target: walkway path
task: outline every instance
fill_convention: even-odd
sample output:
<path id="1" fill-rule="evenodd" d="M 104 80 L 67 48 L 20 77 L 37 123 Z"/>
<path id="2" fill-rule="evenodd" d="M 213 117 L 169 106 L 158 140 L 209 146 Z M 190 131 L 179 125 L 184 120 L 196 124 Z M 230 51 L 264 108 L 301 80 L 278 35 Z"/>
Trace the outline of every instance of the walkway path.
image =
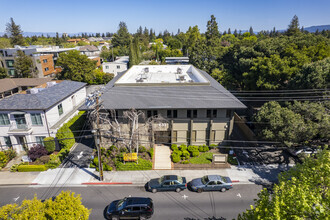
<path id="1" fill-rule="evenodd" d="M 154 164 L 153 169 L 158 170 L 168 170 L 172 169 L 172 165 L 170 155 L 171 154 L 170 149 L 168 146 L 162 145 L 155 145 L 154 148 Z"/>

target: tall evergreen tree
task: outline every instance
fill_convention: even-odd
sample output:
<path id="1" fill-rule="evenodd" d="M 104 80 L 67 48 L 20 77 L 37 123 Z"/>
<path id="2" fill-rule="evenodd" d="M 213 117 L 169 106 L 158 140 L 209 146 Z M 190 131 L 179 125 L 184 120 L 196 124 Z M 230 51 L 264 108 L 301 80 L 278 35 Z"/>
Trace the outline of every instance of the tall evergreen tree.
<path id="1" fill-rule="evenodd" d="M 249 32 L 251 36 L 255 34 L 254 33 L 252 26 L 250 26 Z"/>
<path id="2" fill-rule="evenodd" d="M 131 40 L 131 36 L 128 30 L 127 26 L 125 22 L 120 22 L 119 24 L 119 28 L 116 34 L 113 35 L 112 43 L 114 47 L 120 46 L 122 47 L 127 46 L 127 48 L 130 44 Z"/>
<path id="3" fill-rule="evenodd" d="M 61 44 L 61 40 L 60 40 L 58 32 L 56 32 L 55 42 L 56 46 L 59 46 Z"/>
<path id="4" fill-rule="evenodd" d="M 216 21 L 216 19 L 214 15 L 211 15 L 211 20 L 207 22 L 207 31 L 205 33 L 206 38 L 208 46 L 209 45 L 211 45 L 216 42 L 213 42 L 220 37 L 220 34 L 218 29 L 218 25 Z"/>
<path id="5" fill-rule="evenodd" d="M 295 35 L 300 32 L 299 25 L 299 20 L 297 16 L 295 14 L 291 21 L 289 25 L 286 33 L 290 36 Z"/>
<path id="6" fill-rule="evenodd" d="M 235 29 L 233 33 L 233 34 L 236 38 L 238 35 L 237 29 Z"/>
<path id="7" fill-rule="evenodd" d="M 21 29 L 20 25 L 18 25 L 14 22 L 13 18 L 10 18 L 10 22 L 6 24 L 6 32 L 9 34 L 11 43 L 13 46 L 16 45 L 24 45 L 25 43 L 22 33 L 24 32 Z"/>
<path id="8" fill-rule="evenodd" d="M 231 30 L 232 29 L 228 28 L 228 34 L 231 34 Z"/>

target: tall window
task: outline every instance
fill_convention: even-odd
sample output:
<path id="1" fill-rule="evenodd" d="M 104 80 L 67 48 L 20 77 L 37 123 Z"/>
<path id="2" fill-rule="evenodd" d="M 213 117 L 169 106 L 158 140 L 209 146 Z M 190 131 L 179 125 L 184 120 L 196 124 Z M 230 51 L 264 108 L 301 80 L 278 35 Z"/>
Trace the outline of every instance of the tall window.
<path id="1" fill-rule="evenodd" d="M 47 67 L 43 70 L 48 71 L 50 69 Z"/>
<path id="2" fill-rule="evenodd" d="M 158 114 L 157 110 L 148 110 L 147 113 L 147 117 L 150 118 L 150 117 L 158 115 Z"/>
<path id="3" fill-rule="evenodd" d="M 44 138 L 47 138 L 44 136 L 37 136 L 35 137 L 37 144 L 40 144 L 44 146 Z"/>
<path id="4" fill-rule="evenodd" d="M 187 118 L 197 118 L 197 110 L 196 109 L 194 110 L 187 110 Z"/>
<path id="5" fill-rule="evenodd" d="M 7 67 L 14 67 L 14 60 L 6 60 L 6 63 Z"/>
<path id="6" fill-rule="evenodd" d="M 31 117 L 32 125 L 43 125 L 42 118 L 41 119 L 41 114 L 39 113 L 31 113 Z"/>
<path id="7" fill-rule="evenodd" d="M 7 147 L 12 147 L 12 143 L 10 137 L 8 136 L 6 137 L 4 137 L 5 145 L 6 143 Z"/>
<path id="8" fill-rule="evenodd" d="M 207 109 L 207 118 L 216 118 L 217 116 L 217 109 Z"/>
<path id="9" fill-rule="evenodd" d="M 63 109 L 62 104 L 59 104 L 58 107 L 58 111 L 60 117 L 63 113 Z"/>
<path id="10" fill-rule="evenodd" d="M 43 59 L 43 63 L 47 63 L 49 61 L 47 59 Z"/>
<path id="11" fill-rule="evenodd" d="M 232 114 L 232 110 L 228 109 L 226 112 L 226 116 L 227 118 L 231 118 Z"/>
<path id="12" fill-rule="evenodd" d="M 167 118 L 177 118 L 177 110 L 167 110 Z"/>
<path id="13" fill-rule="evenodd" d="M 0 114 L 0 125 L 9 125 L 10 123 L 8 116 L 8 114 Z"/>
<path id="14" fill-rule="evenodd" d="M 120 65 L 117 65 L 117 69 L 120 69 Z"/>

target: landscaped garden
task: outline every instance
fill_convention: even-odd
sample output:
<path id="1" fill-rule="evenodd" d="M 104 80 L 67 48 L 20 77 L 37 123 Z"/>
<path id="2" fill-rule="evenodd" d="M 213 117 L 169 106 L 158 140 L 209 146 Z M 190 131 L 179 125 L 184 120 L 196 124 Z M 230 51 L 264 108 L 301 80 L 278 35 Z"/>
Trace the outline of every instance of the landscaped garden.
<path id="1" fill-rule="evenodd" d="M 1 151 L 0 152 L 0 170 L 6 166 L 9 161 L 16 157 L 16 152 L 14 150 L 10 149 L 9 150 Z"/>
<path id="2" fill-rule="evenodd" d="M 129 153 L 127 147 L 122 147 L 118 149 L 116 146 L 112 145 L 107 149 L 101 147 L 101 155 L 103 167 L 103 171 L 110 171 L 115 170 L 119 171 L 132 170 L 152 170 L 153 147 L 148 150 L 143 146 L 139 146 L 139 153 Z M 94 154 L 94 158 L 91 162 L 90 167 L 94 168 L 98 171 L 99 170 L 98 165 L 98 160 L 97 153 L 95 150 Z M 134 148 L 132 152 L 137 152 Z"/>

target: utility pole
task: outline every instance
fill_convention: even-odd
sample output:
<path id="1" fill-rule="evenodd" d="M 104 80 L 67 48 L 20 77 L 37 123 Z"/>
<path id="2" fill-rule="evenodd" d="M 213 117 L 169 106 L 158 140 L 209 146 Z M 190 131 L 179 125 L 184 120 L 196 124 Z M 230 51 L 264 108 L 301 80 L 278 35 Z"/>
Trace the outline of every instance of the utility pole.
<path id="1" fill-rule="evenodd" d="M 100 181 L 103 181 L 103 167 L 101 155 L 100 145 L 100 141 L 101 135 L 100 135 L 99 118 L 99 94 L 97 94 L 96 101 L 97 118 L 97 123 L 96 136 L 94 136 L 96 140 L 95 143 L 97 148 L 98 154 L 98 163 L 99 167 Z"/>

